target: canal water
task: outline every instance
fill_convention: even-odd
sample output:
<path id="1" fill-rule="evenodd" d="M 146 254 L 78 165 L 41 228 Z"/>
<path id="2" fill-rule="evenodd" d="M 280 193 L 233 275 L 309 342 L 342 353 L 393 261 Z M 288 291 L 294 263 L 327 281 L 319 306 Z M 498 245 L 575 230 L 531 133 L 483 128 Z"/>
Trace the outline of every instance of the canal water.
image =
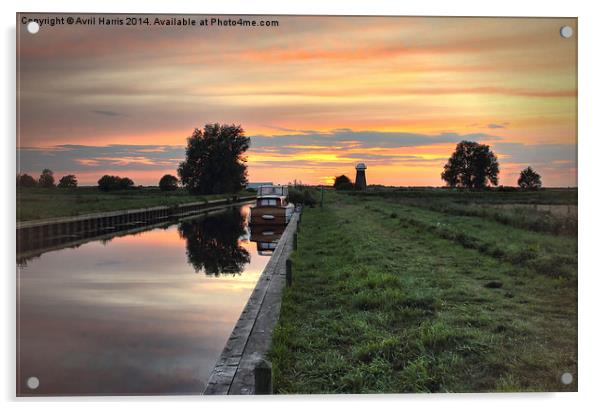
<path id="1" fill-rule="evenodd" d="M 17 288 L 18 292 L 17 389 L 20 395 L 40 395 L 200 394 L 216 361 L 270 256 L 257 253 L 257 243 L 251 242 L 247 221 L 249 205 L 217 213 L 107 240 L 86 242 L 77 247 L 51 251 L 34 258 L 19 260 Z M 40 381 L 36 389 L 29 388 L 27 382 Z"/>

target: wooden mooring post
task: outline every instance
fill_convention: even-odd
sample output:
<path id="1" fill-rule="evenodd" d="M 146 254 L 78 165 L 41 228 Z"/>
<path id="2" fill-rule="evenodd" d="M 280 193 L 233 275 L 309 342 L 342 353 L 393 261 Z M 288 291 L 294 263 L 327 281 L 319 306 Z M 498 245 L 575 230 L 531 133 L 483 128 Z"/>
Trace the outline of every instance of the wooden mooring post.
<path id="1" fill-rule="evenodd" d="M 254 393 L 257 395 L 269 395 L 273 394 L 272 375 L 272 367 L 270 362 L 264 359 L 260 359 L 256 364 L 254 370 L 254 375 L 255 389 Z"/>
<path id="2" fill-rule="evenodd" d="M 320 204 L 320 208 L 322 208 L 324 203 L 324 187 L 325 186 L 321 185 L 321 195 Z"/>
<path id="3" fill-rule="evenodd" d="M 292 261 L 291 259 L 287 259 L 286 262 L 286 283 L 287 287 L 292 285 Z"/>

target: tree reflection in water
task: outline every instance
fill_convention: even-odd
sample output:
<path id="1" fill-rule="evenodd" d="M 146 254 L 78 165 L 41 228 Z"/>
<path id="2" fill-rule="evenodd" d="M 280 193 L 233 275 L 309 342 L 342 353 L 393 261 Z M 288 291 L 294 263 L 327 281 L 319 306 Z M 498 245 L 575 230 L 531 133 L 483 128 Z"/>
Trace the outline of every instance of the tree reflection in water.
<path id="1" fill-rule="evenodd" d="M 196 272 L 204 271 L 206 275 L 239 274 L 243 271 L 245 265 L 250 262 L 250 255 L 248 251 L 239 245 L 239 238 L 245 234 L 245 221 L 238 207 L 221 213 L 194 220 L 180 222 L 178 229 L 180 236 L 186 239 L 188 261 L 194 268 Z"/>

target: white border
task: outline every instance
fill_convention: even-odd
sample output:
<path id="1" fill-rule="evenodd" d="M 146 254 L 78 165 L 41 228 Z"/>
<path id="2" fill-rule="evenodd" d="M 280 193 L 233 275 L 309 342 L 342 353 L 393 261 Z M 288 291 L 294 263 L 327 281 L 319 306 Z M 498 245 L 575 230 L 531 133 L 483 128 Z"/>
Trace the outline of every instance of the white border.
<path id="1" fill-rule="evenodd" d="M 116 408 L 155 408 L 171 403 L 196 409 L 219 406 L 286 407 L 290 409 L 313 407 L 330 407 L 338 404 L 361 408 L 373 402 L 380 408 L 387 407 L 470 409 L 502 409 L 541 406 L 566 410 L 575 407 L 593 407 L 595 401 L 599 403 L 600 359 L 597 347 L 600 343 L 600 299 L 602 270 L 597 259 L 600 227 L 598 183 L 602 135 L 599 131 L 601 81 L 602 67 L 599 46 L 602 35 L 602 14 L 594 1 L 542 1 L 508 0 L 493 2 L 471 0 L 413 1 L 372 0 L 352 1 L 301 0 L 290 2 L 273 0 L 258 2 L 240 0 L 224 2 L 137 0 L 43 1 L 24 0 L 17 3 L 2 2 L 2 79 L 4 94 L 2 101 L 3 148 L 2 223 L 1 251 L 3 264 L 2 350 L 4 367 L 1 378 L 2 397 L 11 407 L 17 404 L 28 407 L 42 404 L 46 408 L 82 407 L 103 408 L 109 405 Z M 15 380 L 15 267 L 14 263 L 15 201 L 14 175 L 15 170 L 15 16 L 16 11 L 41 12 L 92 12 L 278 14 L 412 15 L 579 17 L 579 220 L 579 393 L 565 394 L 497 394 L 437 395 L 310 396 L 281 398 L 229 398 L 161 397 L 137 398 L 71 398 L 36 400 L 14 399 Z"/>

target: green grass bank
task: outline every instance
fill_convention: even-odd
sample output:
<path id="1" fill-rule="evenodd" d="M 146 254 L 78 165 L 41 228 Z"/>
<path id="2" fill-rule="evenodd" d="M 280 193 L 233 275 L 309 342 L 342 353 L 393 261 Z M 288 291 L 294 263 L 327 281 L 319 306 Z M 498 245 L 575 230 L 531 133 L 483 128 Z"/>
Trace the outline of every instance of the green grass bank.
<path id="1" fill-rule="evenodd" d="M 200 195 L 192 195 L 182 189 L 174 191 L 162 191 L 157 187 L 136 188 L 127 190 L 107 192 L 100 191 L 95 187 L 79 187 L 72 189 L 21 188 L 17 190 L 17 221 L 22 221 L 87 214 L 91 213 L 143 208 L 159 206 L 170 206 L 187 203 L 213 200 L 233 196 L 230 194 Z M 254 192 L 242 191 L 237 195 L 254 195 Z"/>
<path id="2" fill-rule="evenodd" d="M 478 211 L 499 203 L 498 197 L 479 194 L 477 201 L 467 201 L 472 210 L 465 213 L 457 211 L 455 201 L 432 194 L 391 195 L 353 195 L 328 192 L 324 208 L 307 208 L 304 212 L 298 239 L 298 249 L 293 255 L 293 286 L 286 289 L 270 355 L 274 368 L 274 388 L 277 393 L 355 393 L 517 391 L 576 391 L 577 384 L 577 236 L 571 229 L 554 231 L 525 223 L 506 223 L 497 216 L 496 210 Z M 565 216 L 545 209 L 536 211 L 558 224 Z M 571 385 L 563 385 L 559 379 L 567 371 L 575 377 Z M 523 213 L 521 207 L 501 209 L 509 217 Z M 513 193 L 515 199 L 506 203 L 525 203 L 518 193 Z M 562 199 L 562 205 L 576 205 L 576 192 L 573 200 Z M 534 193 L 525 193 L 529 204 L 534 204 Z"/>

